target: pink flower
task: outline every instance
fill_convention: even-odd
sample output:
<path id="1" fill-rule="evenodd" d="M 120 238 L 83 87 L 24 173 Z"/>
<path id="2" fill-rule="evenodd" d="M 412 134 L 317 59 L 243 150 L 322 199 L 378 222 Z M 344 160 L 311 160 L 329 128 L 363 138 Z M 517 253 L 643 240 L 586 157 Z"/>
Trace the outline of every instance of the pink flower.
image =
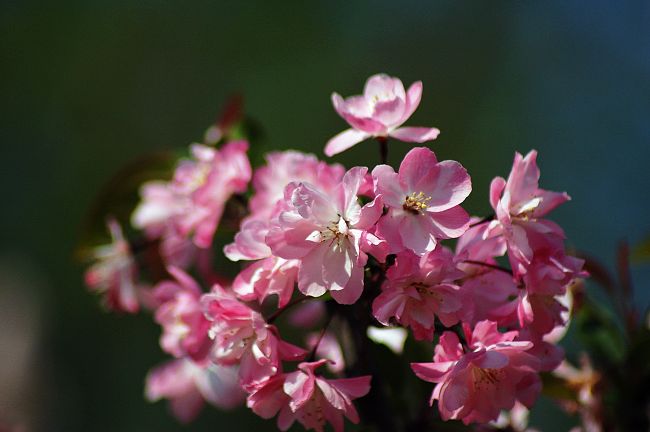
<path id="1" fill-rule="evenodd" d="M 331 380 L 315 374 L 315 369 L 328 362 L 326 360 L 299 364 L 299 370 L 292 373 L 277 375 L 264 383 L 253 391 L 248 397 L 247 404 L 254 412 L 264 418 L 271 418 L 279 413 L 277 423 L 280 430 L 287 431 L 296 420 L 306 429 L 323 432 L 326 422 L 330 423 L 335 432 L 342 432 L 344 428 L 344 416 L 354 423 L 359 423 L 359 417 L 352 401 L 367 394 L 370 389 L 371 376 Z"/>
<path id="2" fill-rule="evenodd" d="M 214 233 L 220 221 L 225 204 L 232 194 L 244 192 L 251 178 L 251 168 L 246 153 L 248 149 L 248 143 L 244 141 L 234 141 L 217 150 L 207 147 L 197 148 L 198 144 L 193 146 L 195 157 L 200 158 L 199 162 L 195 165 L 187 186 L 191 189 L 196 188 L 191 192 L 192 202 L 192 207 L 178 216 L 177 226 L 182 234 L 186 235 L 193 233 L 194 242 L 198 247 L 206 248 L 211 245 Z"/>
<path id="3" fill-rule="evenodd" d="M 286 185 L 292 182 L 307 182 L 325 191 L 329 191 L 339 184 L 345 172 L 344 167 L 338 164 L 330 165 L 317 159 L 314 155 L 291 150 L 282 152 L 272 152 L 265 155 L 267 164 L 255 170 L 253 181 L 254 193 L 249 202 L 249 207 L 253 218 L 258 219 L 268 218 L 272 216 L 272 210 L 277 202 L 282 199 Z"/>
<path id="4" fill-rule="evenodd" d="M 541 219 L 556 207 L 570 199 L 566 193 L 553 192 L 539 189 L 538 184 L 540 173 L 536 163 L 537 152 L 533 150 L 524 157 L 516 152 L 512 169 L 507 181 L 499 176 L 492 181 L 490 188 L 490 202 L 496 214 L 496 220 L 490 223 L 490 229 L 489 236 L 502 235 L 506 238 L 512 267 L 516 273 L 525 273 L 525 267 L 533 260 L 534 251 L 548 240 L 552 241 L 553 237 L 563 238 L 564 234 L 560 227 L 550 221 Z M 531 237 L 536 237 L 537 241 Z"/>
<path id="5" fill-rule="evenodd" d="M 530 408 L 541 390 L 541 383 L 538 375 L 539 361 L 526 351 L 534 346 L 531 342 L 513 341 L 517 335 L 516 331 L 504 333 L 498 333 L 496 322 L 482 321 L 477 324 L 472 332 L 465 325 L 465 336 L 470 352 L 464 352 L 457 335 L 451 332 L 444 332 L 435 348 L 434 363 L 412 363 L 412 369 L 419 378 L 437 384 L 432 394 L 431 403 L 438 399 L 438 407 L 443 420 L 458 419 L 467 424 L 474 422 L 485 423 L 497 419 L 501 410 L 511 409 L 517 400 Z"/>
<path id="6" fill-rule="evenodd" d="M 458 162 L 452 161 L 438 162 L 434 153 L 425 147 L 418 147 L 409 151 L 400 165 L 399 173 L 395 173 L 392 167 L 385 165 L 378 165 L 372 173 L 376 183 L 376 192 L 381 195 L 384 203 L 389 209 L 388 213 L 381 218 L 378 224 L 378 233 L 393 247 L 392 252 L 397 252 L 403 249 L 409 249 L 419 256 L 434 250 L 438 239 L 456 238 L 463 234 L 469 226 L 469 216 L 460 205 L 471 192 L 471 180 L 465 169 Z"/>
<path id="7" fill-rule="evenodd" d="M 489 266 L 499 266 L 494 257 L 502 256 L 506 251 L 505 239 L 501 236 L 485 238 L 488 228 L 488 223 L 483 223 L 468 229 L 458 240 L 456 247 L 456 258 L 459 267 L 465 274 L 462 284 L 463 306 L 462 320 L 471 325 L 487 319 L 494 321 L 503 326 L 510 326 L 516 324 L 516 318 L 517 300 L 520 294 L 520 290 L 512 275 L 505 271 L 495 269 Z"/>
<path id="8" fill-rule="evenodd" d="M 281 340 L 275 327 L 266 323 L 261 314 L 241 303 L 232 295 L 216 284 L 211 293 L 203 295 L 202 300 L 205 316 L 212 323 L 208 334 L 214 341 L 212 360 L 221 365 L 240 365 L 239 373 L 242 386 L 247 389 L 257 385 L 279 371 L 281 360 L 297 360 L 306 354 L 304 350 Z"/>
<path id="9" fill-rule="evenodd" d="M 271 250 L 265 241 L 267 235 L 269 230 L 269 221 L 261 219 L 247 218 L 242 223 L 239 232 L 235 235 L 234 242 L 224 247 L 224 253 L 228 259 L 232 261 L 247 260 L 257 260 L 267 258 L 272 256 Z M 277 206 L 283 209 L 283 207 Z"/>
<path id="10" fill-rule="evenodd" d="M 464 274 L 455 267 L 452 253 L 445 248 L 439 247 L 420 258 L 408 251 L 398 254 L 394 265 L 389 268 L 386 275 L 387 280 L 382 287 L 382 293 L 373 301 L 373 314 L 383 325 L 389 325 L 390 319 L 394 318 L 400 324 L 413 330 L 415 339 L 432 341 L 435 328 L 435 317 L 437 316 L 445 326 L 452 326 L 459 321 L 459 315 L 462 305 L 462 296 L 459 287 L 453 281 Z"/>
<path id="11" fill-rule="evenodd" d="M 191 421 L 198 415 L 206 401 L 214 406 L 226 409 L 236 407 L 243 401 L 244 395 L 238 384 L 236 367 L 226 367 L 215 365 L 200 365 L 188 359 L 178 359 L 163 364 L 150 371 L 146 378 L 145 393 L 148 400 L 152 402 L 164 398 L 169 400 L 171 410 L 175 417 L 184 424 Z"/>
<path id="12" fill-rule="evenodd" d="M 208 330 L 211 324 L 204 316 L 200 300 L 203 292 L 196 282 L 188 275 L 180 269 L 169 266 L 168 271 L 174 277 L 176 281 L 162 281 L 154 289 L 154 297 L 161 303 L 155 313 L 155 320 L 164 328 L 160 340 L 160 345 L 164 351 L 178 358 L 188 356 L 197 361 L 205 359 L 212 345 L 212 341 L 208 338 Z"/>
<path id="13" fill-rule="evenodd" d="M 406 92 L 401 81 L 383 74 L 378 74 L 369 78 L 365 85 L 363 95 L 349 97 L 345 100 L 337 93 L 332 93 L 332 101 L 336 111 L 352 128 L 340 133 L 329 141 L 325 148 L 325 154 L 330 157 L 343 151 L 370 137 L 392 137 L 402 141 L 420 143 L 433 140 L 438 136 L 439 130 L 435 128 L 415 127 L 400 127 L 413 113 L 419 105 L 422 92 L 422 85 L 420 81 L 413 83 Z"/>
<path id="14" fill-rule="evenodd" d="M 137 268 L 128 243 L 123 235 L 121 227 L 115 219 L 111 218 L 106 222 L 112 238 L 112 243 L 94 248 L 93 256 L 96 261 L 85 273 L 85 282 L 89 289 L 104 295 L 105 305 L 112 310 L 131 313 L 135 313 L 139 311 L 138 290 L 135 280 Z"/>
<path id="15" fill-rule="evenodd" d="M 300 261 L 296 260 L 288 260 L 281 258 L 271 256 L 250 265 L 237 275 L 233 283 L 233 290 L 240 299 L 247 301 L 256 300 L 261 304 L 269 295 L 276 295 L 278 299 L 278 308 L 285 306 L 291 299 L 294 291 L 294 287 L 298 274 Z"/>
<path id="16" fill-rule="evenodd" d="M 306 295 L 317 297 L 329 291 L 337 302 L 345 304 L 354 303 L 360 296 L 363 289 L 363 269 L 367 260 L 367 256 L 363 249 L 371 243 L 380 241 L 372 234 L 367 232 L 375 223 L 382 211 L 380 197 L 363 207 L 358 204 L 357 194 L 367 171 L 366 167 L 355 167 L 348 171 L 339 185 L 329 194 L 320 190 L 308 183 L 292 183 L 285 189 L 285 204 L 289 210 L 280 212 L 266 238 L 266 242 L 274 255 L 286 259 L 300 259 L 300 269 L 298 273 L 298 288 Z"/>
<path id="17" fill-rule="evenodd" d="M 232 194 L 244 192 L 251 178 L 251 168 L 246 153 L 249 145 L 244 141 L 232 141 L 219 149 L 195 143 L 190 147 L 192 159 L 182 160 L 176 168 L 173 179 L 170 183 L 158 182 L 147 183 L 141 188 L 142 201 L 132 215 L 132 223 L 137 228 L 144 229 L 150 238 L 169 237 L 193 238 L 194 243 L 201 248 L 207 248 L 211 244 L 214 233 L 220 221 L 226 202 Z"/>

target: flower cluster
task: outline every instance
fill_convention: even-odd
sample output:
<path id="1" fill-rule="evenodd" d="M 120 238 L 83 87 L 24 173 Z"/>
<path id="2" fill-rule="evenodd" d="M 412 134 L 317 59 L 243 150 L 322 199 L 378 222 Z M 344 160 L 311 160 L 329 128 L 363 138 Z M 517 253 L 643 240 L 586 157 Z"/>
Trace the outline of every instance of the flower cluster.
<path id="1" fill-rule="evenodd" d="M 488 189 L 493 216 L 472 218 L 462 206 L 472 190 L 471 176 L 459 162 L 439 159 L 428 147 L 415 147 L 406 154 L 396 171 L 391 165 L 349 168 L 320 161 L 313 155 L 292 151 L 267 153 L 265 165 L 252 170 L 245 141 L 226 141 L 220 145 L 192 144 L 189 158 L 179 161 L 171 180 L 145 183 L 130 222 L 141 234 L 140 243 L 153 245 L 164 274 L 156 279 L 154 271 L 137 272 L 148 264 L 124 238 L 116 220 L 109 223 L 113 244 L 96 249 L 96 261 L 85 277 L 89 286 L 105 294 L 109 308 L 132 313 L 143 307 L 151 310 L 162 331 L 160 346 L 173 360 L 152 370 L 146 381 L 146 396 L 151 400 L 167 398 L 175 415 L 184 422 L 194 418 L 205 402 L 225 409 L 244 403 L 261 418 L 277 417 L 277 426 L 285 431 L 296 421 L 307 429 L 322 431 L 328 422 L 336 431 L 344 430 L 344 419 L 371 422 L 371 412 L 358 412 L 353 401 L 370 393 L 377 369 L 362 351 L 371 328 L 384 326 L 409 331 L 418 343 L 435 347 L 432 362 L 410 358 L 412 371 L 421 379 L 435 384 L 430 404 L 436 401 L 441 420 L 459 419 L 466 424 L 491 422 L 504 410 L 533 405 L 541 389 L 540 372 L 556 369 L 564 354 L 555 344 L 559 332 L 566 326 L 568 287 L 584 274 L 582 261 L 565 253 L 563 229 L 545 217 L 569 196 L 540 189 L 535 150 L 524 156 L 517 153 L 508 180 L 497 176 Z M 401 127 L 421 102 L 422 82 L 417 82 L 406 91 L 399 79 L 377 74 L 367 81 L 363 96 L 331 96 L 335 110 L 352 126 L 328 142 L 324 151 L 329 157 L 373 136 L 385 150 L 388 138 L 420 143 L 437 138 L 436 128 Z M 247 210 L 222 253 L 231 261 L 243 264 L 235 278 L 225 278 L 221 261 L 215 270 L 209 255 L 226 206 L 233 201 Z M 141 273 L 151 276 L 148 285 L 140 280 Z"/>

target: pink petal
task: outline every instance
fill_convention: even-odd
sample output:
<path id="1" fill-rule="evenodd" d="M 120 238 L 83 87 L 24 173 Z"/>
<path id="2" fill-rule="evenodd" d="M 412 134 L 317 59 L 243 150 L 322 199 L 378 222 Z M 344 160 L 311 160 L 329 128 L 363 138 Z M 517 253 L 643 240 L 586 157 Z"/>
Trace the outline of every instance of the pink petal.
<path id="1" fill-rule="evenodd" d="M 397 208 L 401 207 L 407 194 L 403 189 L 401 184 L 399 175 L 395 172 L 391 166 L 387 165 L 378 165 L 373 169 L 372 174 L 375 184 L 375 192 L 382 195 L 382 199 L 385 204 L 391 207 Z"/>
<path id="2" fill-rule="evenodd" d="M 288 395 L 291 399 L 290 406 L 294 412 L 306 403 L 308 403 L 315 389 L 315 380 L 314 376 L 301 371 L 297 371 L 287 375 L 285 382 L 283 386 L 284 393 Z"/>
<path id="3" fill-rule="evenodd" d="M 431 232 L 436 238 L 443 239 L 460 237 L 469 227 L 469 215 L 462 207 L 456 206 L 442 212 L 434 213 L 428 213 L 435 228 Z"/>
<path id="4" fill-rule="evenodd" d="M 508 365 L 509 361 L 507 356 L 503 354 L 496 351 L 487 351 L 481 356 L 472 362 L 477 366 L 484 369 L 500 369 Z"/>
<path id="5" fill-rule="evenodd" d="M 327 142 L 324 152 L 329 158 L 348 149 L 370 137 L 369 133 L 355 129 L 347 129 L 334 137 Z"/>
<path id="6" fill-rule="evenodd" d="M 380 99 L 386 95 L 394 95 L 399 98 L 405 99 L 406 94 L 403 84 L 399 79 L 391 77 L 386 74 L 376 74 L 370 77 L 369 77 L 364 86 L 364 97 L 369 100 L 376 98 Z"/>
<path id="7" fill-rule="evenodd" d="M 329 384 L 342 393 L 348 395 L 352 399 L 363 397 L 370 391 L 370 385 L 372 377 L 368 375 L 359 377 L 340 379 L 328 380 Z"/>
<path id="8" fill-rule="evenodd" d="M 407 188 L 404 192 L 415 192 L 418 184 L 438 163 L 435 153 L 426 147 L 415 147 L 406 154 L 400 165 L 398 177 L 401 184 Z M 400 208 L 404 200 L 404 196 L 401 196 L 399 202 Z M 388 177 L 386 180 L 390 180 Z"/>
<path id="9" fill-rule="evenodd" d="M 417 181 L 412 190 L 416 192 L 422 192 L 427 196 L 431 198 L 428 204 L 428 211 L 440 212 L 460 204 L 468 197 L 472 189 L 470 177 L 464 167 L 459 163 L 455 161 L 447 160 L 430 167 L 429 171 Z"/>
<path id="10" fill-rule="evenodd" d="M 419 105 L 421 100 L 423 86 L 421 81 L 417 81 L 412 84 L 409 88 L 406 95 L 406 107 L 402 118 L 400 123 L 404 123 L 412 115 Z"/>
<path id="11" fill-rule="evenodd" d="M 389 136 L 404 142 L 409 142 L 422 143 L 434 140 L 438 137 L 440 130 L 436 128 L 418 127 L 402 127 L 389 132 Z"/>
<path id="12" fill-rule="evenodd" d="M 403 218 L 399 229 L 399 233 L 404 247 L 411 250 L 417 255 L 421 256 L 428 252 L 432 251 L 436 245 L 436 240 L 433 232 L 435 227 L 431 219 L 425 215 L 408 215 Z"/>
<path id="13" fill-rule="evenodd" d="M 330 291 L 333 298 L 340 304 L 352 304 L 356 302 L 362 294 L 363 288 L 363 276 L 365 260 L 359 260 L 362 262 L 357 262 L 352 268 L 351 274 L 348 282 L 345 287 L 341 290 Z"/>
<path id="14" fill-rule="evenodd" d="M 492 181 L 490 185 L 490 194 L 489 192 L 490 199 L 490 203 L 493 209 L 497 210 L 496 209 L 501 196 L 506 185 L 506 180 L 501 177 L 495 177 Z"/>

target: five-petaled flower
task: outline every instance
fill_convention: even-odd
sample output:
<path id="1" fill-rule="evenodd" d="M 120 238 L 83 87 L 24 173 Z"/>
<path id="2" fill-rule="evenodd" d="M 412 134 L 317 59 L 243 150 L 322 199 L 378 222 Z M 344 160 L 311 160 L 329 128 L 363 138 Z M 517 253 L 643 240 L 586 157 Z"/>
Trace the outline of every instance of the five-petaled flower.
<path id="1" fill-rule="evenodd" d="M 420 102 L 422 93 L 422 81 L 414 82 L 406 92 L 401 80 L 382 74 L 378 74 L 369 78 L 365 85 L 363 95 L 353 96 L 344 100 L 338 93 L 332 93 L 332 101 L 336 111 L 352 128 L 344 131 L 329 140 L 325 148 L 325 155 L 332 156 L 342 152 L 370 137 L 378 137 L 383 138 L 392 137 L 402 141 L 421 143 L 433 140 L 438 136 L 439 130 L 435 128 L 417 127 L 400 127 L 413 113 L 417 108 Z"/>

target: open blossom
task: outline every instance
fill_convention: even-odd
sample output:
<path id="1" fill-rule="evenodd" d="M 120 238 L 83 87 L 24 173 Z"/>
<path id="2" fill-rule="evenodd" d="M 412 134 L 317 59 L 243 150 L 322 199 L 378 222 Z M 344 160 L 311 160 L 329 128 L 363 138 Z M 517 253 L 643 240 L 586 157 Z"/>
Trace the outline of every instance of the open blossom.
<path id="1" fill-rule="evenodd" d="M 434 153 L 425 147 L 418 147 L 409 151 L 403 160 L 397 174 L 389 165 L 379 165 L 372 172 L 376 184 L 374 188 L 390 211 L 378 221 L 378 234 L 387 240 L 393 253 L 405 249 L 409 249 L 419 256 L 434 250 L 439 239 L 457 238 L 465 232 L 469 225 L 469 216 L 460 205 L 471 192 L 471 180 L 465 169 L 457 161 L 446 161 L 438 162 Z"/>
<path id="2" fill-rule="evenodd" d="M 433 251 L 421 257 L 416 256 L 408 250 L 397 255 L 395 263 L 386 273 L 386 281 L 382 287 L 382 293 L 373 301 L 373 314 L 383 325 L 388 325 L 392 317 L 401 325 L 411 327 L 417 340 L 432 340 L 435 328 L 435 317 L 437 316 L 445 326 L 451 326 L 459 322 L 462 305 L 462 296 L 460 287 L 453 282 L 464 274 L 455 267 L 452 252 L 440 246 Z"/>
<path id="3" fill-rule="evenodd" d="M 512 169 L 507 181 L 501 177 L 495 177 L 490 186 L 490 202 L 496 214 L 496 219 L 490 223 L 490 229 L 489 236 L 503 235 L 507 241 L 509 256 L 513 270 L 517 273 L 525 273 L 525 267 L 533 260 L 534 251 L 546 241 L 553 241 L 553 237 L 565 238 L 561 228 L 553 222 L 541 218 L 557 207 L 571 198 L 565 193 L 546 191 L 538 187 L 540 172 L 536 163 L 537 152 L 533 149 L 524 157 L 516 152 Z"/>
<path id="4" fill-rule="evenodd" d="M 170 183 L 154 182 L 145 184 L 141 191 L 143 200 L 132 215 L 132 222 L 135 227 L 143 229 L 151 237 L 179 235 L 184 238 L 192 238 L 197 247 L 204 248 L 210 246 L 215 231 L 220 221 L 226 202 L 232 194 L 245 192 L 252 175 L 250 164 L 246 155 L 248 144 L 244 141 L 233 141 L 218 149 L 199 144 L 192 144 L 191 149 L 192 159 L 182 160 L 176 168 L 173 179 Z"/>
<path id="5" fill-rule="evenodd" d="M 433 363 L 412 363 L 412 369 L 419 378 L 436 384 L 431 401 L 438 400 L 438 407 L 443 420 L 458 419 L 467 424 L 474 422 L 483 423 L 497 419 L 501 410 L 511 409 L 517 400 L 528 407 L 532 406 L 542 388 L 538 374 L 539 360 L 528 352 L 534 345 L 529 341 L 513 341 L 517 336 L 517 332 L 498 333 L 496 322 L 482 321 L 477 324 L 472 332 L 465 325 L 465 334 L 470 352 L 464 352 L 457 335 L 451 332 L 444 332 L 435 350 Z"/>
<path id="6" fill-rule="evenodd" d="M 345 304 L 354 303 L 361 295 L 363 288 L 363 270 L 368 257 L 364 251 L 371 243 L 380 241 L 374 235 L 366 231 L 374 225 L 382 211 L 380 197 L 361 208 L 358 201 L 357 194 L 367 171 L 366 167 L 355 167 L 348 171 L 332 193 L 328 194 L 307 183 L 292 183 L 285 189 L 285 200 L 288 210 L 281 212 L 275 220 L 266 238 L 266 242 L 270 247 L 274 255 L 287 259 L 300 259 L 300 268 L 298 274 L 298 288 L 306 295 L 317 297 L 328 291 L 337 302 Z"/>
<path id="7" fill-rule="evenodd" d="M 279 371 L 281 360 L 296 360 L 304 356 L 305 351 L 280 339 L 276 327 L 266 323 L 262 315 L 240 302 L 232 295 L 216 284 L 210 294 L 206 294 L 201 298 L 205 315 L 211 323 L 209 334 L 214 341 L 211 357 L 214 362 L 223 365 L 240 365 L 239 372 L 241 384 L 246 389 L 250 388 L 267 379 Z"/>
<path id="8" fill-rule="evenodd" d="M 330 423 L 335 432 L 342 432 L 344 428 L 344 416 L 354 423 L 358 423 L 359 417 L 352 401 L 367 394 L 370 389 L 371 376 L 365 376 L 343 379 L 327 379 L 314 373 L 316 369 L 325 364 L 328 360 L 321 360 L 314 362 L 300 363 L 296 372 L 276 375 L 255 389 L 248 397 L 247 404 L 254 412 L 264 418 L 271 418 L 279 413 L 277 423 L 280 430 L 287 431 L 296 420 L 306 429 L 323 432 L 326 423 Z"/>
<path id="9" fill-rule="evenodd" d="M 285 186 L 292 182 L 307 182 L 323 190 L 333 189 L 341 180 L 345 172 L 344 167 L 338 164 L 328 164 L 319 160 L 313 155 L 290 150 L 290 151 L 268 153 L 265 157 L 267 164 L 255 170 L 253 177 L 253 183 L 254 193 L 249 202 L 249 206 L 252 218 L 259 219 L 267 218 L 272 216 L 272 210 L 277 202 L 283 198 Z"/>
<path id="10" fill-rule="evenodd" d="M 125 312 L 134 313 L 139 310 L 138 289 L 135 279 L 137 268 L 128 243 L 123 235 L 121 227 L 117 221 L 111 218 L 106 222 L 112 238 L 112 243 L 94 248 L 93 255 L 96 261 L 85 273 L 85 283 L 92 290 L 104 295 L 104 301 L 108 309 Z"/>
<path id="11" fill-rule="evenodd" d="M 155 320 L 164 328 L 160 340 L 160 344 L 163 350 L 178 358 L 188 356 L 197 361 L 205 359 L 212 345 L 212 341 L 208 338 L 208 330 L 211 324 L 204 316 L 200 300 L 203 292 L 196 282 L 188 275 L 180 269 L 170 266 L 167 271 L 176 279 L 163 281 L 154 287 L 153 294 L 155 299 L 160 303 L 155 313 Z"/>
<path id="12" fill-rule="evenodd" d="M 244 400 L 244 395 L 238 384 L 236 367 L 227 367 L 211 364 L 199 364 L 187 359 L 176 359 L 163 364 L 151 370 L 147 376 L 145 386 L 145 394 L 148 400 L 153 402 L 163 398 L 169 400 L 171 410 L 176 418 L 183 423 L 187 423 L 193 420 L 200 412 L 206 401 L 217 407 L 226 409 L 238 406 Z"/>
<path id="13" fill-rule="evenodd" d="M 440 131 L 436 128 L 416 127 L 400 127 L 413 113 L 419 105 L 422 93 L 422 81 L 414 82 L 406 92 L 401 80 L 382 74 L 378 74 L 369 78 L 365 85 L 363 95 L 353 96 L 344 100 L 338 93 L 332 93 L 332 101 L 336 111 L 352 128 L 344 131 L 330 140 L 325 147 L 325 155 L 332 156 L 339 153 L 370 137 L 392 137 L 402 141 L 420 143 L 436 139 Z"/>

